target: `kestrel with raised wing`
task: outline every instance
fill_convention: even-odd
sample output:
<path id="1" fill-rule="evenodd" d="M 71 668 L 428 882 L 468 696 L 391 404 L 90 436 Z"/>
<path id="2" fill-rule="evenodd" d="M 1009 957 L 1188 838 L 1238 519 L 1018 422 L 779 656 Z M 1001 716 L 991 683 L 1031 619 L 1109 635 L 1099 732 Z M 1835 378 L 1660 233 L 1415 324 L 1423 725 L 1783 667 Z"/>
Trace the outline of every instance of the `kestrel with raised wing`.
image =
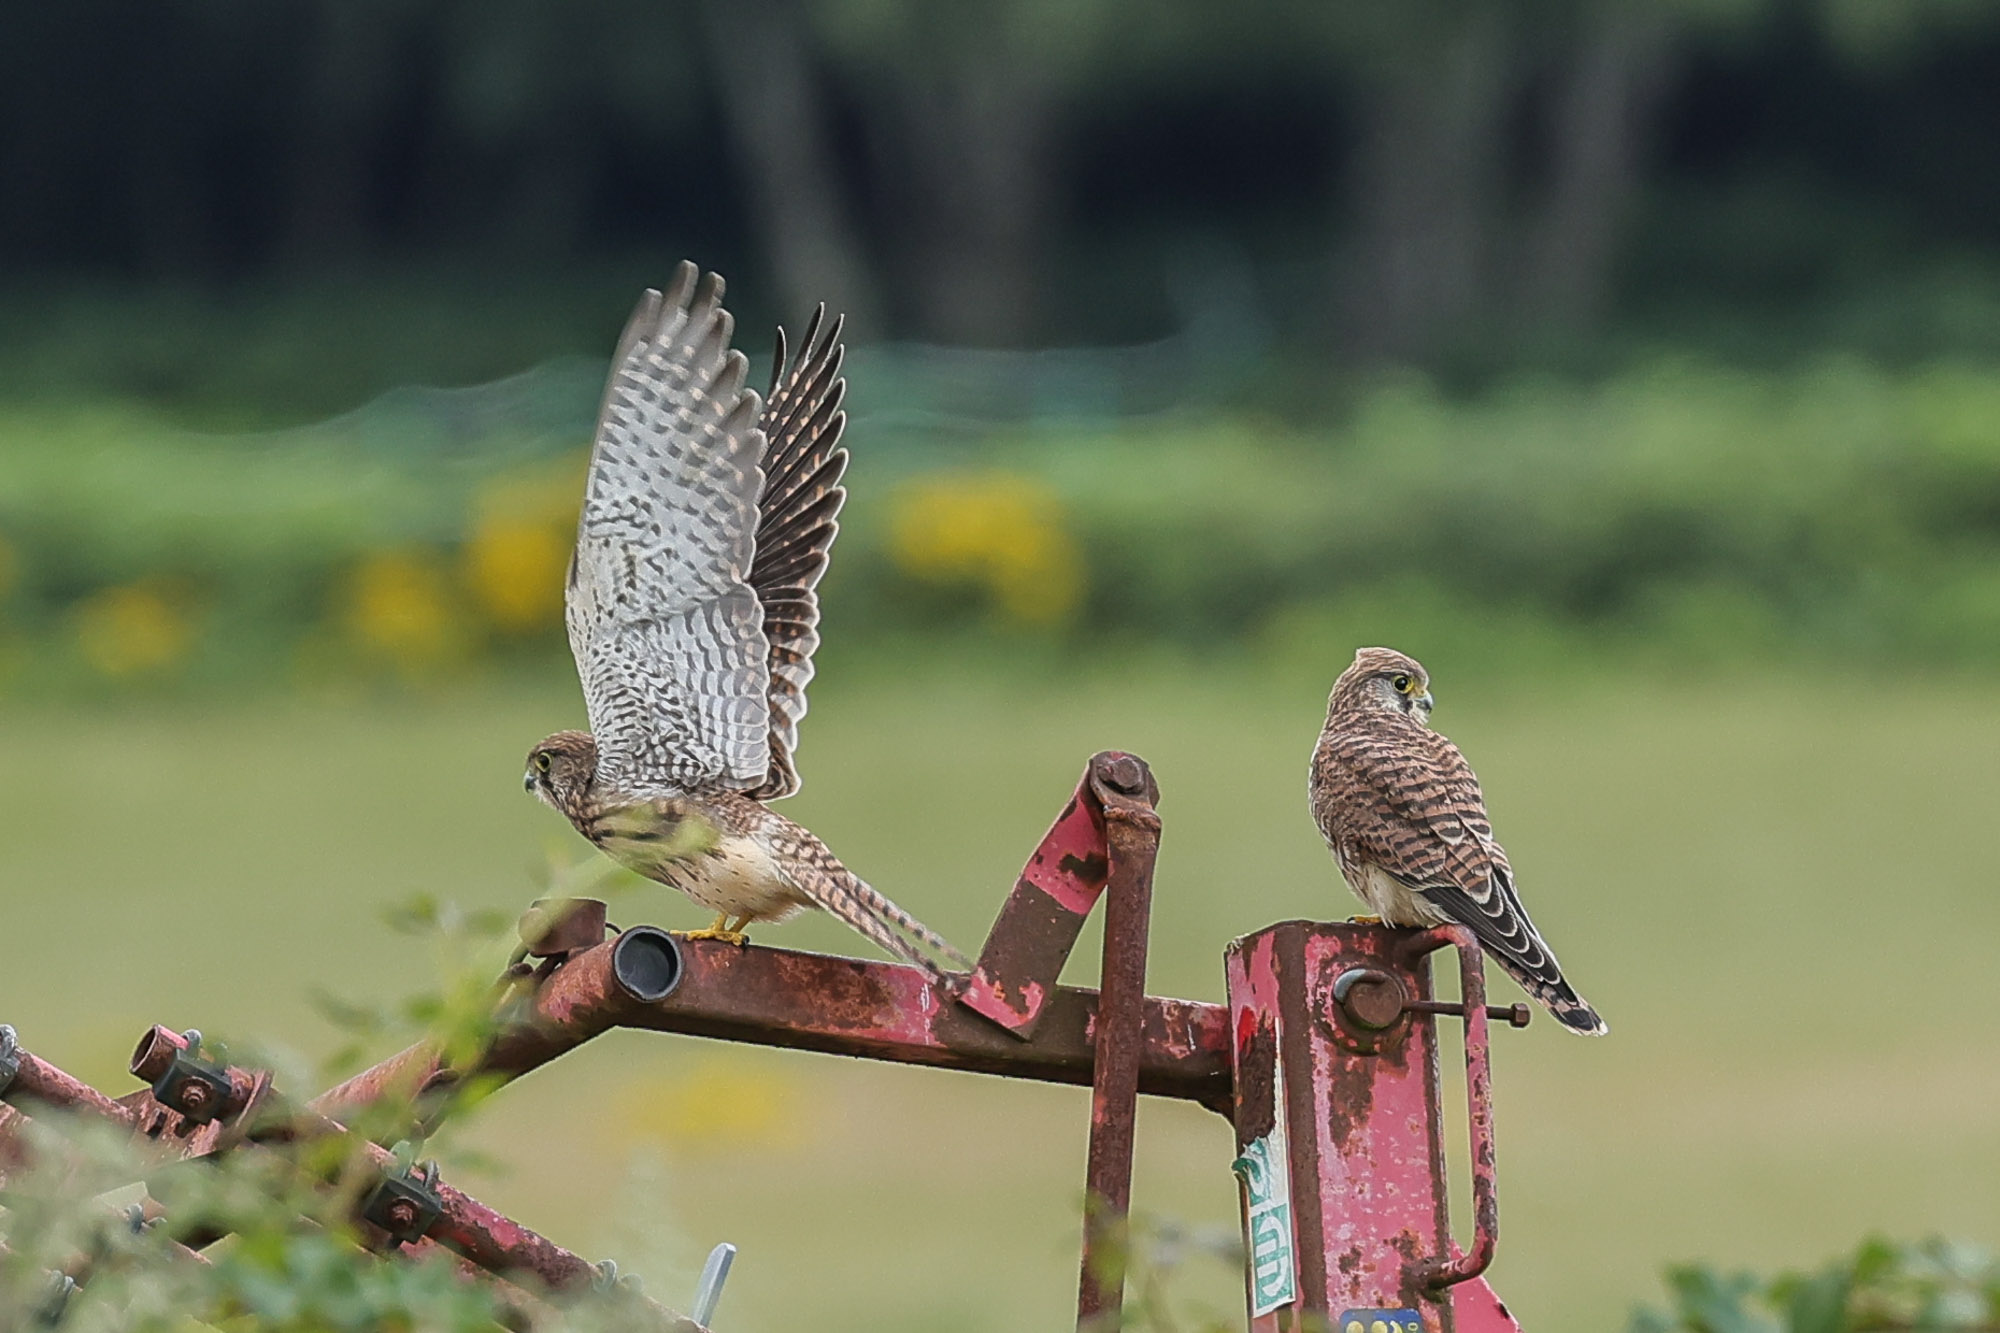
<path id="1" fill-rule="evenodd" d="M 1314 817 L 1349 886 L 1385 924 L 1425 928 L 1454 922 L 1469 927 L 1489 954 L 1569 1031 L 1599 1036 L 1609 1029 L 1564 978 L 1556 959 L 1521 904 L 1507 856 L 1493 834 L 1477 779 L 1458 747 L 1428 725 L 1433 703 L 1427 671 L 1416 660 L 1389 648 L 1363 648 L 1332 688 L 1325 725 L 1313 754 L 1309 790 Z"/>
<path id="2" fill-rule="evenodd" d="M 619 341 L 600 411 L 566 592 L 566 624 L 592 730 L 555 732 L 529 751 L 524 784 L 617 862 L 686 894 L 716 915 L 712 926 L 686 935 L 742 943 L 749 923 L 783 920 L 806 908 L 826 909 L 886 951 L 942 976 L 928 949 L 963 967 L 964 955 L 847 869 L 815 835 L 765 805 L 800 789 L 793 755 L 819 638 L 817 593 L 845 498 L 840 323 L 817 312 L 789 366 L 782 328 L 768 403 L 745 387 L 747 363 L 730 345 L 733 321 L 722 305 L 723 281 L 683 262 L 665 294 L 646 292 Z"/>

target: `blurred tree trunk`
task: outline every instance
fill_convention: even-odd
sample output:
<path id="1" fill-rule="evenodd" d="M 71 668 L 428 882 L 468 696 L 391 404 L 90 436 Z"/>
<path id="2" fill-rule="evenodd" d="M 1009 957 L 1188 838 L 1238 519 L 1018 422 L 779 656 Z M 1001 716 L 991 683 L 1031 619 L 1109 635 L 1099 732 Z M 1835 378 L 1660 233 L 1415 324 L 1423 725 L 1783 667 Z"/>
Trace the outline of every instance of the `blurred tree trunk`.
<path id="1" fill-rule="evenodd" d="M 287 262 L 307 266 L 359 257 L 368 249 L 373 230 L 371 165 L 375 154 L 374 133 L 381 119 L 393 111 L 391 89 L 400 15 L 387 0 L 321 0 L 312 7 L 312 39 L 303 47 L 312 54 L 300 107 L 303 121 L 291 160 L 296 167 L 288 219 L 281 244 Z"/>
<path id="2" fill-rule="evenodd" d="M 1516 53 L 1506 5 L 1477 4 L 1453 9 L 1431 34 L 1409 41 L 1360 72 L 1362 136 L 1348 181 L 1352 207 L 1351 240 L 1339 269 L 1337 302 L 1342 338 L 1350 353 L 1365 359 L 1423 359 L 1483 310 L 1489 290 L 1489 265 L 1502 212 L 1508 115 L 1516 87 Z"/>
<path id="3" fill-rule="evenodd" d="M 895 127 L 900 170 L 895 227 L 904 235 L 902 280 L 926 335 L 954 342 L 1020 345 L 1032 338 L 1045 274 L 1050 198 L 1048 139 L 1055 113 L 1054 88 L 1033 71 L 998 56 L 966 65 L 955 80 L 914 80 L 889 95 L 902 112 Z"/>
<path id="4" fill-rule="evenodd" d="M 1606 313 L 1611 297 L 1622 231 L 1641 181 L 1640 156 L 1671 76 L 1677 33 L 1669 14 L 1648 6 L 1619 4 L 1587 9 L 1586 28 L 1570 54 L 1551 126 L 1551 175 L 1545 200 L 1528 236 L 1520 308 L 1529 321 L 1572 331 L 1592 326 Z"/>
<path id="5" fill-rule="evenodd" d="M 760 221 L 766 253 L 791 312 L 799 318 L 821 300 L 871 337 L 881 332 L 866 255 L 847 214 L 827 111 L 826 94 L 816 74 L 807 26 L 796 0 L 703 0 L 700 13 L 720 101 L 749 181 L 753 216 Z"/>

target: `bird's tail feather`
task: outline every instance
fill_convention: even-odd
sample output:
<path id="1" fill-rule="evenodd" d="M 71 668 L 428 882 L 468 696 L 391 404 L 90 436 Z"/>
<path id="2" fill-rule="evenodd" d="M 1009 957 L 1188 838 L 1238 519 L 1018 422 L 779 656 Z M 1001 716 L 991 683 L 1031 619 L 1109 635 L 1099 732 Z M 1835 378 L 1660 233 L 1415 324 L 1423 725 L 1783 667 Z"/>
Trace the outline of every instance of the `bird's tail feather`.
<path id="1" fill-rule="evenodd" d="M 1532 998 L 1541 1003 L 1564 1029 L 1582 1035 L 1605 1035 L 1609 1028 L 1592 1007 L 1582 999 L 1570 984 L 1558 975 L 1552 983 L 1538 975 L 1518 969 L 1504 956 L 1496 955 L 1506 969 Z"/>
<path id="2" fill-rule="evenodd" d="M 1508 873 L 1496 873 L 1491 892 L 1477 900 L 1454 885 L 1425 885 L 1421 893 L 1450 918 L 1469 926 L 1484 948 L 1532 998 L 1544 1006 L 1564 1029 L 1582 1035 L 1605 1035 L 1609 1027 L 1565 979 L 1556 958 L 1521 905 Z"/>
<path id="3" fill-rule="evenodd" d="M 929 971 L 935 979 L 943 979 L 943 970 L 923 948 L 927 948 L 959 967 L 969 968 L 972 962 L 949 942 L 877 890 L 842 867 L 840 892 L 824 895 L 820 904 L 887 952 Z"/>

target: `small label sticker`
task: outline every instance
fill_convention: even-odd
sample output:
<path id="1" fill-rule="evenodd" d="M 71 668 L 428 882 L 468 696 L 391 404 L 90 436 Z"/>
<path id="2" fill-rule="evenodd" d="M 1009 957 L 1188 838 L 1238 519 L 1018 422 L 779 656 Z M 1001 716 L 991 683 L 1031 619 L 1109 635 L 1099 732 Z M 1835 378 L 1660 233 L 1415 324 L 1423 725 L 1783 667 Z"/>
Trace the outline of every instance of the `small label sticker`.
<path id="1" fill-rule="evenodd" d="M 1257 1318 L 1297 1301 L 1298 1293 L 1281 1068 L 1274 1071 L 1273 1104 L 1277 1109 L 1271 1132 L 1249 1144 L 1231 1166 L 1241 1179 L 1245 1192 L 1246 1238 L 1250 1256 L 1251 1315 Z"/>
<path id="2" fill-rule="evenodd" d="M 1419 1313 L 1411 1309 L 1386 1310 L 1376 1309 L 1348 1310 L 1341 1314 L 1336 1324 L 1337 1333 L 1425 1333 L 1425 1326 Z"/>

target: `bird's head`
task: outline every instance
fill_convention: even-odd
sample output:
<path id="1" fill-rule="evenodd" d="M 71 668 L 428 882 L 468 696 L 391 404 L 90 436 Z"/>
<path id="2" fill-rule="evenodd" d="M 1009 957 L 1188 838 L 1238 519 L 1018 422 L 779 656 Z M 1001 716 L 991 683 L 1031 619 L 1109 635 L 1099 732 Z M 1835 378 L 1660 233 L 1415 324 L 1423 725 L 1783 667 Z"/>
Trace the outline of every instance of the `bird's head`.
<path id="1" fill-rule="evenodd" d="M 1329 701 L 1329 716 L 1345 712 L 1388 712 L 1406 716 L 1420 725 L 1427 726 L 1433 703 L 1427 670 L 1415 659 L 1389 648 L 1368 647 L 1358 650 L 1354 661 L 1335 682 Z"/>
<path id="2" fill-rule="evenodd" d="M 524 788 L 555 809 L 567 813 L 581 805 L 594 780 L 597 766 L 597 746 L 593 735 L 580 731 L 559 731 L 539 742 L 530 752 L 525 769 Z"/>

